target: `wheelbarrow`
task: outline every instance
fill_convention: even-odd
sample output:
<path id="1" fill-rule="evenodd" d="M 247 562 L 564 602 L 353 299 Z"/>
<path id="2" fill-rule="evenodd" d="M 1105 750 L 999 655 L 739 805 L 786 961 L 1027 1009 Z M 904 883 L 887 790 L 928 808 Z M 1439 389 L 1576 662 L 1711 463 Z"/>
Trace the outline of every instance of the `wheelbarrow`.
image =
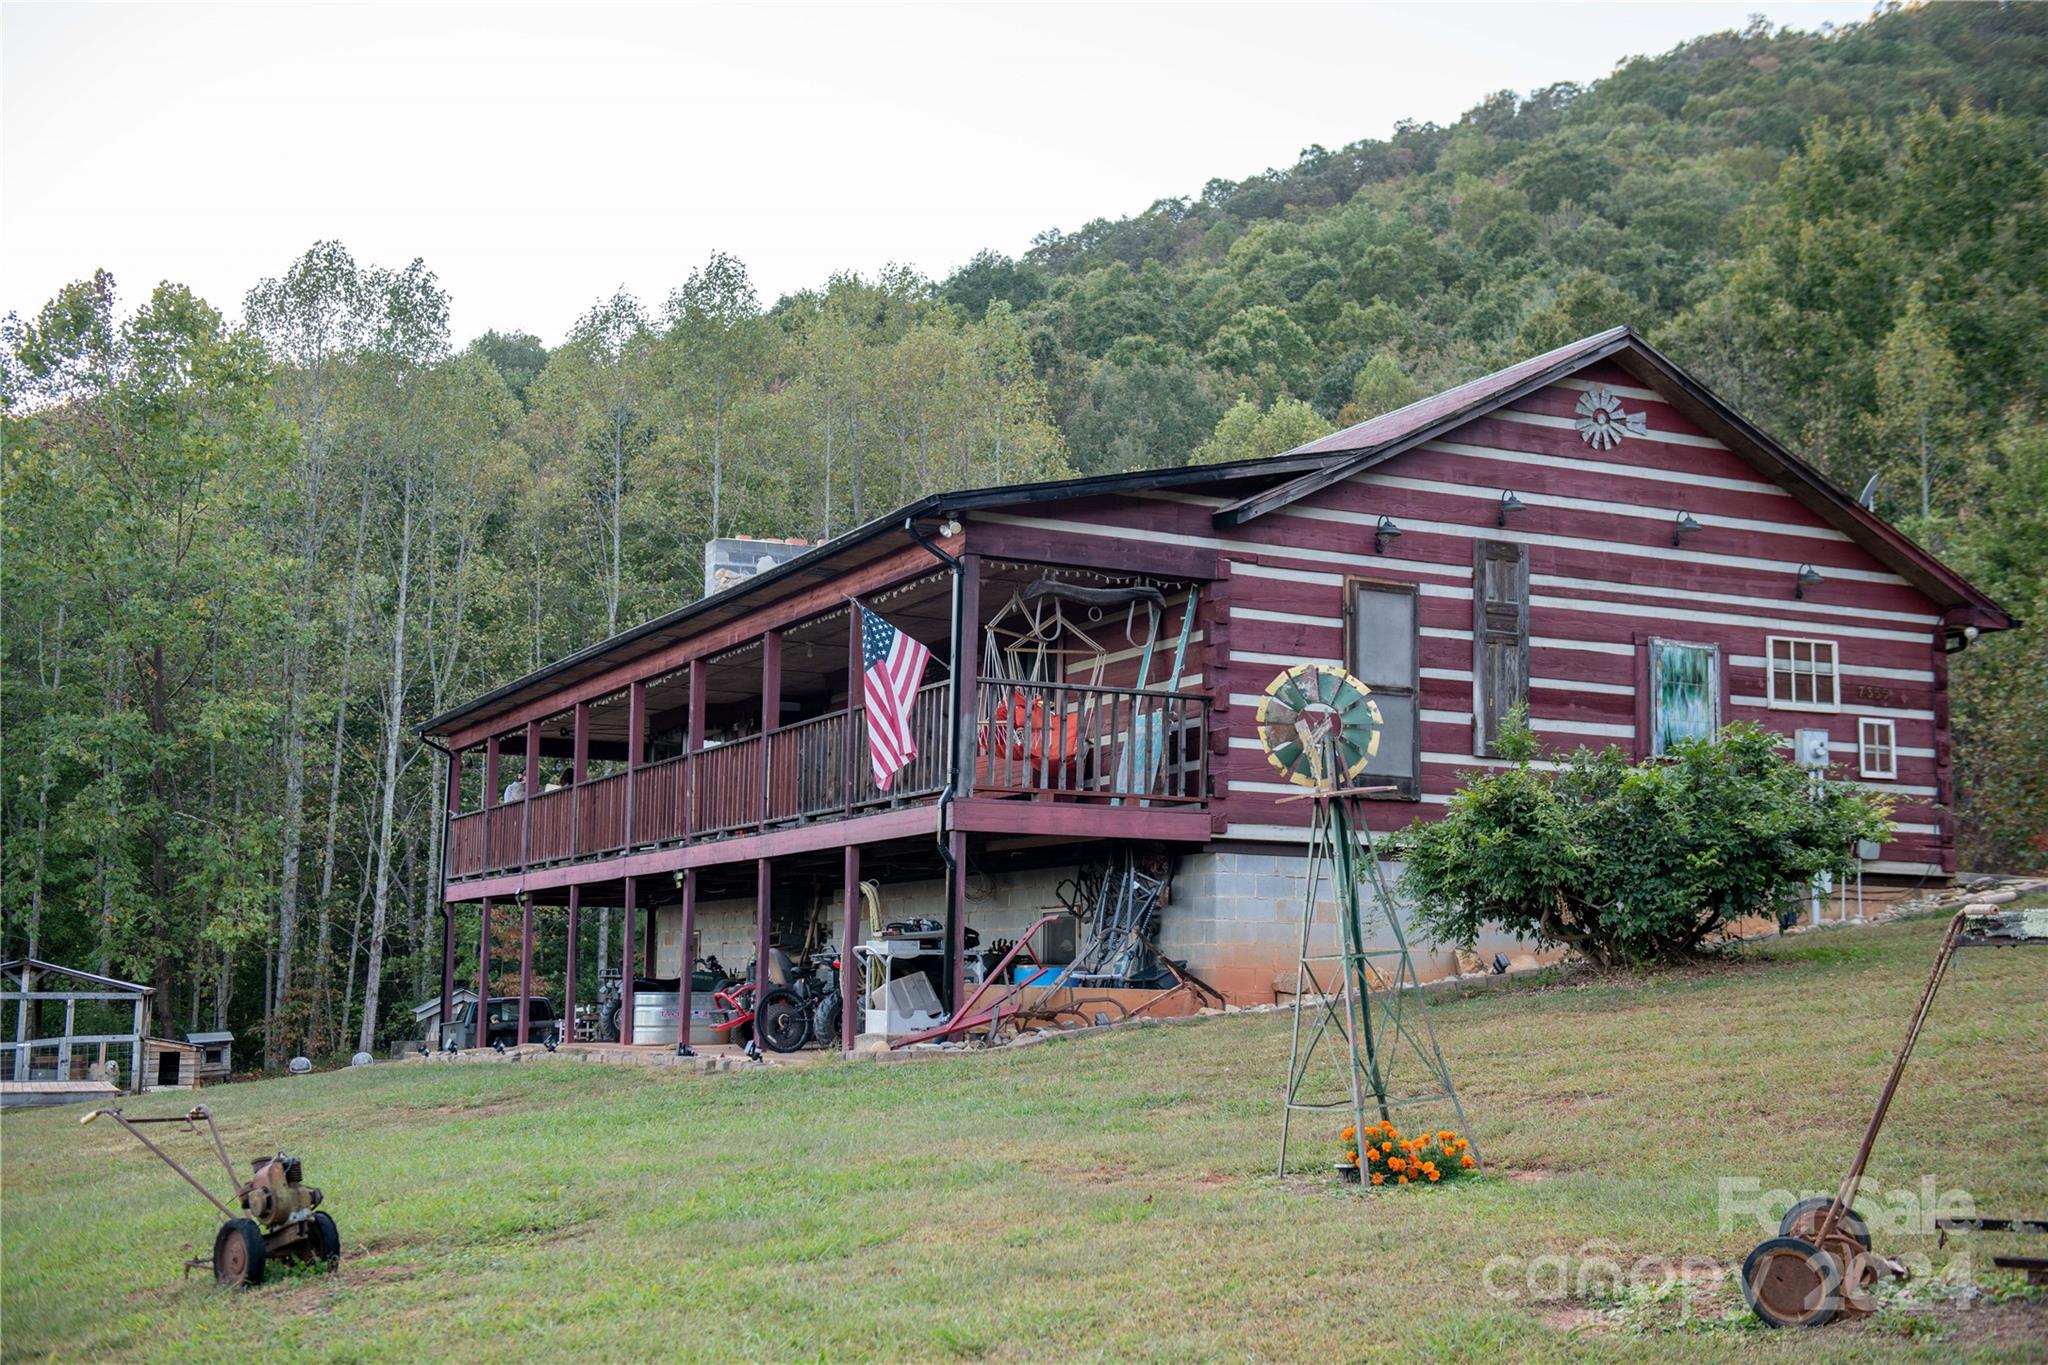
<path id="1" fill-rule="evenodd" d="M 1903 1278 L 1906 1272 L 1897 1261 L 1874 1254 L 1868 1226 L 1853 1205 L 1881 1127 L 1951 958 L 1959 948 L 2048 944 L 2048 911 L 2013 911 L 1967 905 L 1951 919 L 1921 997 L 1850 1168 L 1834 1196 L 1802 1200 L 1785 1213 L 1776 1236 L 1759 1243 L 1745 1259 L 1741 1278 L 1744 1296 L 1754 1314 L 1769 1327 L 1816 1327 L 1840 1317 L 1872 1313 L 1879 1307 L 1871 1292 L 1881 1278 Z M 2048 1265 L 2048 1259 L 1999 1257 L 1995 1263 L 2032 1271 Z M 1972 1220 L 2007 1230 L 2025 1230 L 2042 1220 Z"/>
<path id="2" fill-rule="evenodd" d="M 113 1119 L 218 1209 L 226 1220 L 217 1232 L 211 1257 L 187 1260 L 186 1271 L 210 1265 L 217 1281 L 228 1286 L 260 1285 L 270 1261 L 309 1261 L 331 1269 L 340 1260 L 339 1232 L 331 1215 L 317 1208 L 323 1200 L 321 1190 L 302 1184 L 301 1161 L 282 1152 L 254 1159 L 251 1180 L 239 1181 L 209 1109 L 202 1104 L 181 1115 L 129 1118 L 118 1108 L 94 1109 L 79 1120 L 83 1126 L 103 1116 Z M 239 1204 L 240 1214 L 208 1189 L 172 1156 L 140 1130 L 144 1124 L 184 1124 L 187 1132 L 195 1132 L 202 1121 L 226 1174 L 232 1198 Z"/>

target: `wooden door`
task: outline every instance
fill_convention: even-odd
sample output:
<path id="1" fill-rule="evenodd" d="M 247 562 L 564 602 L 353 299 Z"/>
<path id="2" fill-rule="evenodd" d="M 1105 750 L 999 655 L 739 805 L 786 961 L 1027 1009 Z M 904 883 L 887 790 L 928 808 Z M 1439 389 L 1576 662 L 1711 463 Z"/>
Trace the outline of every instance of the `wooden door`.
<path id="1" fill-rule="evenodd" d="M 1474 674 L 1474 754 L 1497 757 L 1500 721 L 1512 706 L 1527 699 L 1529 682 L 1528 643 L 1529 579 L 1527 546 L 1514 543 L 1479 541 L 1474 546 L 1473 670 Z"/>

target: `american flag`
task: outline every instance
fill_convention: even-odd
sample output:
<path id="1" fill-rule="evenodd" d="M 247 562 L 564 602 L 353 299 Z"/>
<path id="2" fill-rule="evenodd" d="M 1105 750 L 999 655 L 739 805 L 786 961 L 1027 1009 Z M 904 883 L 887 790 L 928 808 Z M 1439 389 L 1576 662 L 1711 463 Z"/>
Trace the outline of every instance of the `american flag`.
<path id="1" fill-rule="evenodd" d="M 895 775 L 918 753 L 910 724 L 911 705 L 930 654 L 928 648 L 862 606 L 856 606 L 861 615 L 865 700 L 872 765 L 878 788 L 888 791 Z"/>

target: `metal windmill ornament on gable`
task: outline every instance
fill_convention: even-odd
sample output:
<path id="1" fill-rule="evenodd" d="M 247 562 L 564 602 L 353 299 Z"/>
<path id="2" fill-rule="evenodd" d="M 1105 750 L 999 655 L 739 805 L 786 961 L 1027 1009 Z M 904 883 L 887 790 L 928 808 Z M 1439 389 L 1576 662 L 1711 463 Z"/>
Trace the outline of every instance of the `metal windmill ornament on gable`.
<path id="1" fill-rule="evenodd" d="M 1267 687 L 1257 711 L 1257 731 L 1270 763 L 1303 792 L 1281 800 L 1310 800 L 1313 805 L 1278 1173 L 1284 1175 L 1293 1113 L 1349 1110 L 1354 1131 L 1365 1129 L 1369 1112 L 1387 1121 L 1396 1107 L 1447 1100 L 1469 1141 L 1464 1114 L 1425 1008 L 1406 938 L 1372 845 L 1362 799 L 1392 787 L 1355 784 L 1378 753 L 1384 716 L 1368 685 L 1332 665 L 1302 664 L 1283 672 Z M 1334 914 L 1334 951 L 1324 951 L 1317 932 L 1327 914 Z"/>

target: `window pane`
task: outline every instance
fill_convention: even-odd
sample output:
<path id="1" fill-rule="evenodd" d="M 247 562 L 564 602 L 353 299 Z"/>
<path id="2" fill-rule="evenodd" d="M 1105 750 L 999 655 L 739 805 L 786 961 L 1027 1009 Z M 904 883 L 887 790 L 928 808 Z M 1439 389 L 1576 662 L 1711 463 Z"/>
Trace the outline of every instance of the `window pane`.
<path id="1" fill-rule="evenodd" d="M 1715 731 L 1718 711 L 1718 693 L 1714 651 L 1701 647 L 1657 642 L 1652 645 L 1655 686 L 1652 723 L 1652 754 L 1663 755 L 1680 740 L 1711 738 Z"/>
<path id="2" fill-rule="evenodd" d="M 1407 592 L 1361 589 L 1356 592 L 1352 670 L 1354 674 L 1369 685 L 1412 686 L 1414 674 L 1415 624 L 1415 596 Z"/>
<path id="3" fill-rule="evenodd" d="M 1417 742 L 1417 702 L 1413 696 L 1396 696 L 1375 692 L 1382 716 L 1382 725 L 1378 750 L 1368 763 L 1365 774 L 1385 780 L 1399 780 L 1405 784 L 1413 777 Z"/>

